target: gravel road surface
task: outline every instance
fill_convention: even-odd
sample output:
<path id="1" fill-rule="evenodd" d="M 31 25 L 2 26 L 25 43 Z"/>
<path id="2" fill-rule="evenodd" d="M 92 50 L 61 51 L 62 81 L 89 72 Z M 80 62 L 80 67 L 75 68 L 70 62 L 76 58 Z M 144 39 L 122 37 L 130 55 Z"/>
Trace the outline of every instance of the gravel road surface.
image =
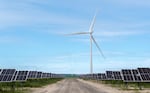
<path id="1" fill-rule="evenodd" d="M 32 92 L 34 93 L 108 93 L 95 87 L 91 85 L 85 83 L 77 79 L 66 79 L 62 81 L 61 81 L 56 84 L 47 86 L 39 89 L 35 89 L 37 90 Z"/>

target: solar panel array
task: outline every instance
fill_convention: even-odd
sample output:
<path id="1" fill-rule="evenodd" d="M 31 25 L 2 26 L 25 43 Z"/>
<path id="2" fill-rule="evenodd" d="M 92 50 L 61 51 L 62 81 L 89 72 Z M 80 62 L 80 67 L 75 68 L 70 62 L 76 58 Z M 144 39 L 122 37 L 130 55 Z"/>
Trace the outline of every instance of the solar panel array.
<path id="1" fill-rule="evenodd" d="M 150 68 L 138 68 L 136 69 L 123 69 L 120 71 L 106 71 L 106 73 L 91 74 L 88 74 L 80 75 L 81 78 L 90 79 L 105 80 L 122 80 L 124 82 L 150 82 Z"/>
<path id="2" fill-rule="evenodd" d="M 63 76 L 61 75 L 49 73 L 45 73 L 36 71 L 16 71 L 16 69 L 0 69 L 0 82 L 24 82 L 28 79 L 35 79 L 50 78 L 63 78 Z"/>

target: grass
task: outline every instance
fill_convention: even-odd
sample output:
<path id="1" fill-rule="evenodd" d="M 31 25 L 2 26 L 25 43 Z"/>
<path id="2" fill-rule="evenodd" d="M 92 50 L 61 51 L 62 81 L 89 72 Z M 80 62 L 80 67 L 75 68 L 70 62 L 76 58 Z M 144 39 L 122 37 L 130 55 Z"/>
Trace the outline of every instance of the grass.
<path id="1" fill-rule="evenodd" d="M 150 83 L 146 83 L 146 82 L 140 82 L 139 85 L 138 84 L 137 82 L 124 83 L 123 81 L 120 80 L 120 81 L 119 80 L 103 80 L 103 81 L 99 81 L 100 83 L 106 84 L 116 88 L 115 87 L 123 90 L 140 90 L 140 87 L 143 89 L 145 89 L 145 88 L 150 88 Z M 139 86 L 141 86 L 139 87 Z"/>
<path id="2" fill-rule="evenodd" d="M 22 83 L 22 86 L 25 87 L 41 87 L 49 84 L 56 83 L 58 81 L 62 80 L 62 78 L 55 78 L 51 79 L 30 79 L 26 82 Z"/>
<path id="3" fill-rule="evenodd" d="M 142 82 L 138 83 L 136 82 L 132 82 L 126 83 L 120 80 L 91 80 L 89 81 L 95 82 L 100 83 L 108 85 L 112 87 L 114 87 L 121 90 L 126 90 L 130 91 L 131 90 L 135 91 L 135 93 L 138 93 L 139 90 L 150 89 L 150 82 Z M 90 80 L 89 79 L 83 79 L 88 81 Z"/>
<path id="4" fill-rule="evenodd" d="M 23 93 L 28 90 L 26 89 L 28 88 L 35 88 L 44 86 L 50 84 L 56 83 L 58 81 L 62 80 L 62 78 L 52 78 L 48 79 L 30 79 L 25 82 L 14 82 L 4 83 L 0 83 L 0 93 Z"/>

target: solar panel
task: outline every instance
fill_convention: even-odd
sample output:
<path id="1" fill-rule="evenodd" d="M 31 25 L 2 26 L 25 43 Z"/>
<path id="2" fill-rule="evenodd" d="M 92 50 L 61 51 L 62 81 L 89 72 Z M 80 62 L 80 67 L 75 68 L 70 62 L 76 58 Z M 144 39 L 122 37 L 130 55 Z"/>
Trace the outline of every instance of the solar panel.
<path id="1" fill-rule="evenodd" d="M 28 77 L 29 72 L 27 71 L 17 71 L 16 77 L 15 77 L 14 81 L 26 81 Z"/>
<path id="2" fill-rule="evenodd" d="M 42 78 L 48 78 L 48 73 L 43 73 L 42 76 Z"/>
<path id="3" fill-rule="evenodd" d="M 52 78 L 59 78 L 59 75 L 57 74 L 51 74 L 52 76 Z M 91 80 L 93 76 L 92 75 L 91 73 Z"/>
<path id="4" fill-rule="evenodd" d="M 52 72 L 51 74 L 51 78 L 54 78 L 54 74 Z"/>
<path id="5" fill-rule="evenodd" d="M 3 69 L 0 76 L 0 82 L 11 82 L 12 81 L 16 70 L 14 69 Z"/>
<path id="6" fill-rule="evenodd" d="M 105 73 L 98 73 L 98 79 L 101 80 L 107 80 L 107 78 Z"/>
<path id="7" fill-rule="evenodd" d="M 18 71 L 15 71 L 15 73 L 13 77 L 13 80 L 14 82 L 17 75 Z"/>
<path id="8" fill-rule="evenodd" d="M 87 77 L 88 75 L 88 79 L 92 79 L 92 74 L 88 74 Z"/>
<path id="9" fill-rule="evenodd" d="M 35 71 L 30 71 L 28 77 L 28 79 L 36 79 L 37 77 L 37 73 L 39 72 Z"/>
<path id="10" fill-rule="evenodd" d="M 47 78 L 49 78 L 49 73 L 47 73 Z"/>
<path id="11" fill-rule="evenodd" d="M 113 74 L 112 72 L 114 80 L 122 80 L 121 72 L 119 71 L 113 71 Z"/>
<path id="12" fill-rule="evenodd" d="M 122 70 L 123 80 L 125 82 L 133 82 L 134 81 L 132 73 L 133 72 L 129 69 L 124 69 Z"/>
<path id="13" fill-rule="evenodd" d="M 98 74 L 92 74 L 93 78 L 92 76 L 93 79 L 98 79 Z"/>
<path id="14" fill-rule="evenodd" d="M 87 74 L 85 75 L 86 79 L 91 79 L 91 74 Z"/>
<path id="15" fill-rule="evenodd" d="M 90 79 L 90 78 L 89 74 L 85 74 L 84 77 L 86 79 Z"/>
<path id="16" fill-rule="evenodd" d="M 51 73 L 48 73 L 48 78 L 51 78 Z"/>
<path id="17" fill-rule="evenodd" d="M 42 78 L 42 72 L 37 72 L 37 78 Z"/>
<path id="18" fill-rule="evenodd" d="M 56 78 L 56 74 L 52 74 L 52 78 Z"/>
<path id="19" fill-rule="evenodd" d="M 114 80 L 113 73 L 113 71 L 106 71 L 106 74 L 107 80 Z"/>
<path id="20" fill-rule="evenodd" d="M 150 82 L 150 68 L 138 68 L 138 70 L 143 82 Z"/>
<path id="21" fill-rule="evenodd" d="M 132 69 L 133 76 L 134 80 L 134 82 L 141 82 L 142 80 L 141 76 L 137 69 Z"/>

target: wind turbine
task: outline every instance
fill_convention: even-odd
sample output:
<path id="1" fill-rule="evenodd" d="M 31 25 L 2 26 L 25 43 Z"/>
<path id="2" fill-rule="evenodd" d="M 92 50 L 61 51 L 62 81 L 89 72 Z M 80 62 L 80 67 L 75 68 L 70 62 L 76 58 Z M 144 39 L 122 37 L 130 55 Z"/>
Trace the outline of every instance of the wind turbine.
<path id="1" fill-rule="evenodd" d="M 90 26 L 89 31 L 87 32 L 80 32 L 68 34 L 66 35 L 89 35 L 90 37 L 90 50 L 91 48 L 90 55 L 90 71 L 92 75 L 93 73 L 93 59 L 92 49 L 92 45 L 93 41 L 94 43 L 98 49 L 104 59 L 105 59 L 105 57 L 101 49 L 96 41 L 93 36 L 94 31 L 94 27 L 96 19 L 96 14 L 95 14 Z"/>

